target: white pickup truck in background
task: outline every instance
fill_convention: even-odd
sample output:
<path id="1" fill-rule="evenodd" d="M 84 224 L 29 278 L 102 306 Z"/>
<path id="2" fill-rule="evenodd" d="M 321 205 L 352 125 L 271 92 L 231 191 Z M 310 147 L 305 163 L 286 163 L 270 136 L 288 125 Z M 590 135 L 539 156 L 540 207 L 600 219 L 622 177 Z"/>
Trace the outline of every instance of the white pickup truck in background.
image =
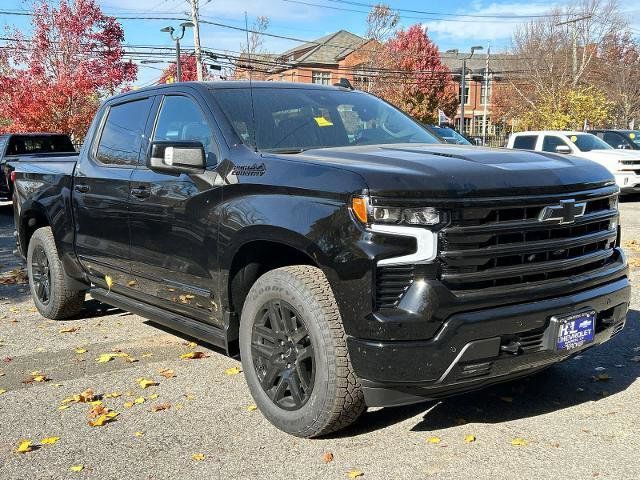
<path id="1" fill-rule="evenodd" d="M 640 192 L 640 151 L 615 149 L 599 138 L 592 134 L 578 131 L 531 131 L 514 133 L 510 137 L 506 148 L 519 149 L 524 149 L 572 155 L 594 161 L 604 166 L 614 174 L 617 184 L 620 188 L 622 193 Z"/>

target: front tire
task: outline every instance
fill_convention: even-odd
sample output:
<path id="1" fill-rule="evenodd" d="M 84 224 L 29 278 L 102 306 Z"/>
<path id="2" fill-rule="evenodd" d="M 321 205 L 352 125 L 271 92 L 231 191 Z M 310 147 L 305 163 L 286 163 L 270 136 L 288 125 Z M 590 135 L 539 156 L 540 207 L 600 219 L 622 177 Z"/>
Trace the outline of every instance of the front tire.
<path id="1" fill-rule="evenodd" d="M 268 272 L 258 279 L 248 293 L 242 312 L 240 328 L 240 347 L 243 369 L 250 391 L 259 409 L 274 426 L 296 436 L 309 438 L 323 435 L 342 429 L 355 421 L 366 408 L 361 387 L 353 371 L 346 345 L 346 338 L 339 310 L 327 279 L 321 270 L 311 266 L 299 265 L 280 268 Z"/>
<path id="2" fill-rule="evenodd" d="M 74 288 L 71 281 L 64 272 L 50 227 L 43 227 L 36 230 L 30 240 L 27 253 L 27 267 L 32 298 L 36 307 L 42 316 L 55 320 L 66 319 L 79 313 L 83 308 L 85 297 L 85 291 Z"/>

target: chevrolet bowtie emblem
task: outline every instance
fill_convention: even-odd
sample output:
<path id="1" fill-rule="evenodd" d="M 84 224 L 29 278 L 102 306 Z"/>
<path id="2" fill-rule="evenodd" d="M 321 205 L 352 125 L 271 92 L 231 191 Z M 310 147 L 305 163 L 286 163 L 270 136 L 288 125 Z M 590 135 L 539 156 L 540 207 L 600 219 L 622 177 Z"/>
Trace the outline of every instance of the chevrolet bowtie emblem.
<path id="1" fill-rule="evenodd" d="M 547 206 L 542 209 L 538 218 L 539 221 L 559 221 L 560 224 L 564 224 L 575 223 L 576 218 L 584 216 L 586 206 L 586 202 L 577 203 L 572 198 L 567 200 L 561 200 L 559 205 Z"/>

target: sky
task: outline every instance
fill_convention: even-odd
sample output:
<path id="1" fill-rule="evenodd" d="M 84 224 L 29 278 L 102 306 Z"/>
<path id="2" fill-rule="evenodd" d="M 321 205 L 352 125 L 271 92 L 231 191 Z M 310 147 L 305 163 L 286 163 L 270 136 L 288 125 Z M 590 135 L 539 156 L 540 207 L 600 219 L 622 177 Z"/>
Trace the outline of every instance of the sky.
<path id="1" fill-rule="evenodd" d="M 284 0 L 201 0 L 201 19 L 234 27 L 244 27 L 244 16 L 246 11 L 250 25 L 257 15 L 269 16 L 270 21 L 268 33 L 300 39 L 312 40 L 343 28 L 361 36 L 366 30 L 367 4 L 382 2 L 401 10 L 401 28 L 420 22 L 442 51 L 455 48 L 467 52 L 472 45 L 491 45 L 492 53 L 508 50 L 514 28 L 528 19 L 524 15 L 542 15 L 562 3 L 536 0 L 469 0 L 426 1 L 422 0 Z M 116 16 L 184 17 L 189 8 L 187 0 L 97 0 L 104 13 Z M 167 33 L 159 32 L 163 26 L 180 24 L 180 20 L 138 20 L 121 18 L 127 44 L 172 47 L 174 44 Z M 245 38 L 244 32 L 230 28 L 202 24 L 201 29 L 201 45 L 206 48 L 237 52 Z M 19 16 L 0 13 L 0 29 L 16 27 L 28 34 L 30 30 L 29 17 Z M 137 85 L 149 84 L 159 78 L 163 64 L 140 65 Z M 299 42 L 279 38 L 265 37 L 265 51 L 276 53 L 296 46 Z M 14 12 L 30 10 L 31 2 L 22 0 L 0 0 L 0 9 Z M 182 48 L 189 49 L 193 44 L 191 32 L 186 33 Z"/>

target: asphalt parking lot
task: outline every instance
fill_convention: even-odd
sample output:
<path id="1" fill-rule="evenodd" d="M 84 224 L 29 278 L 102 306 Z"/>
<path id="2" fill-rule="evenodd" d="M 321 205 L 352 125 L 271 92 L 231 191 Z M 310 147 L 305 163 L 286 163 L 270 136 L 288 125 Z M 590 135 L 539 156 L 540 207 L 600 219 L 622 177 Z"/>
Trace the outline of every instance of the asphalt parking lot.
<path id="1" fill-rule="evenodd" d="M 25 284 L 0 285 L 0 393 L 0 443 L 0 479 L 56 478 L 147 479 L 199 478 L 208 479 L 341 479 L 361 473 L 363 479 L 463 479 L 476 478 L 640 479 L 640 290 L 634 286 L 631 311 L 625 332 L 606 344 L 533 377 L 454 398 L 402 408 L 369 410 L 354 426 L 332 437 L 315 440 L 296 439 L 275 429 L 256 411 L 241 374 L 234 374 L 241 363 L 211 349 L 157 327 L 142 318 L 89 300 L 83 318 L 61 322 L 47 321 L 35 311 Z M 640 246 L 630 242 L 640 239 L 640 197 L 621 203 L 623 236 L 632 264 L 632 281 L 640 282 Z M 0 207 L 0 273 L 20 266 L 11 252 L 14 247 L 11 208 Z M 119 414 L 102 426 L 89 426 L 88 411 L 94 407 L 72 397 L 90 388 L 105 406 Z M 31 451 L 19 454 L 16 450 L 22 440 L 31 440 Z M 191 352 L 204 352 L 205 358 L 185 359 L 180 357 Z M 158 384 L 147 387 L 142 378 Z M 333 461 L 325 462 L 327 453 L 333 454 Z"/>

